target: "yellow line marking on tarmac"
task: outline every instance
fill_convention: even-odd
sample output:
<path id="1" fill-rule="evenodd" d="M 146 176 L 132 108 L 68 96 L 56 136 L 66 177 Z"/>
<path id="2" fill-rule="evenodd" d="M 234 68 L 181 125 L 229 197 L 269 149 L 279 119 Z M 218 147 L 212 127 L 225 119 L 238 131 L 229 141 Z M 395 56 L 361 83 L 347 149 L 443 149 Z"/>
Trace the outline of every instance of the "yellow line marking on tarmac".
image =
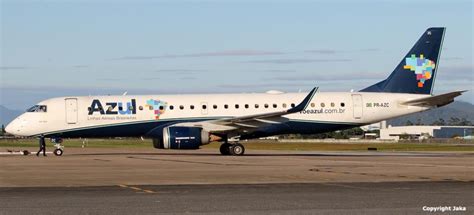
<path id="1" fill-rule="evenodd" d="M 123 188 L 127 188 L 135 190 L 135 191 L 139 191 L 147 193 L 156 193 L 155 191 L 143 189 L 138 187 L 125 185 L 123 184 L 119 184 L 118 186 Z"/>
<path id="2" fill-rule="evenodd" d="M 142 189 L 137 187 L 128 187 L 134 190 L 141 191 L 142 191 Z"/>

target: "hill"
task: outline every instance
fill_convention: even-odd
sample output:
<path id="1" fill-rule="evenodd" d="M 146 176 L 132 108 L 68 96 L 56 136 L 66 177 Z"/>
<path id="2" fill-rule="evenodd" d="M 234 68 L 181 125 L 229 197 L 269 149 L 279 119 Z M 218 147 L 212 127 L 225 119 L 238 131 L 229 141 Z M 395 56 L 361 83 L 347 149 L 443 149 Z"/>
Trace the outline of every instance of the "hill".
<path id="1" fill-rule="evenodd" d="M 22 113 L 23 113 L 23 111 L 15 110 L 11 110 L 1 105 L 0 106 L 0 125 L 2 125 L 2 124 L 6 126 L 6 125 Z"/>
<path id="2" fill-rule="evenodd" d="M 430 125 L 437 121 L 439 122 L 439 119 L 443 119 L 447 125 L 451 121 L 456 118 L 462 120 L 460 119 L 465 119 L 470 122 L 474 123 L 474 105 L 470 103 L 466 102 L 459 101 L 455 101 L 455 102 L 443 107 L 419 113 L 417 113 L 397 118 L 387 121 L 387 125 L 388 124 L 396 126 L 401 125 L 406 125 L 407 121 L 410 121 L 415 124 L 419 124 Z"/>

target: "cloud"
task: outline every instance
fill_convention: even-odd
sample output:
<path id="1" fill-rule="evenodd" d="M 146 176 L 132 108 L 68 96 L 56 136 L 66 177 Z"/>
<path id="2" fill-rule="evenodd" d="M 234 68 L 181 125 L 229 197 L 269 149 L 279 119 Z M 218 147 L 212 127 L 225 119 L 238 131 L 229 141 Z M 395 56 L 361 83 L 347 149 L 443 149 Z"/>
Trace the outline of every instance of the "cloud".
<path id="1" fill-rule="evenodd" d="M 445 67 L 441 66 L 437 73 L 436 79 L 448 80 L 453 81 L 457 80 L 458 81 L 468 81 L 473 82 L 474 80 L 474 67 L 472 66 L 463 66 Z"/>
<path id="2" fill-rule="evenodd" d="M 268 81 L 268 80 L 283 81 L 323 81 L 329 82 L 348 81 L 352 81 L 369 80 L 371 81 L 382 80 L 388 77 L 389 73 L 377 72 L 354 72 L 342 73 L 333 71 L 329 73 L 316 73 L 305 75 L 298 75 L 276 76 L 268 78 L 262 79 Z M 453 82 L 455 81 L 460 82 L 474 82 L 474 68 L 471 66 L 459 66 L 457 67 L 441 67 L 437 73 L 436 79 L 441 80 Z"/>
<path id="3" fill-rule="evenodd" d="M 379 49 L 375 48 L 366 48 L 366 49 L 348 50 L 344 50 L 326 49 L 318 49 L 306 50 L 303 52 L 308 53 L 321 54 L 326 55 L 330 55 L 344 53 L 350 53 L 369 52 L 375 52 L 380 51 Z"/>
<path id="4" fill-rule="evenodd" d="M 281 64 L 287 64 L 306 63 L 317 63 L 336 62 L 346 62 L 353 61 L 350 59 L 272 59 L 270 60 L 261 60 L 245 61 L 245 63 L 254 63 Z"/>
<path id="5" fill-rule="evenodd" d="M 263 70 L 263 72 L 274 73 L 294 73 L 298 71 L 296 70 L 286 70 L 276 69 L 272 69 L 270 70 Z"/>
<path id="6" fill-rule="evenodd" d="M 353 52 L 377 52 L 381 50 L 377 48 L 365 48 L 367 49 L 362 49 L 356 50 Z"/>
<path id="7" fill-rule="evenodd" d="M 223 84 L 216 86 L 219 88 L 229 89 L 227 88 L 236 89 L 247 89 L 251 91 L 255 89 L 280 89 L 283 87 L 296 87 L 313 86 L 313 84 L 305 83 L 259 83 L 255 84 Z"/>
<path id="8" fill-rule="evenodd" d="M 381 77 L 381 73 L 366 73 L 357 72 L 353 73 L 330 73 L 320 74 L 300 75 L 284 76 L 280 76 L 269 78 L 263 79 L 267 81 L 269 80 L 286 81 L 299 81 L 297 82 L 306 81 L 322 81 L 329 82 L 348 81 L 371 80 L 377 80 L 385 78 L 386 77 Z"/>
<path id="9" fill-rule="evenodd" d="M 204 71 L 206 70 L 202 70 L 186 69 L 159 69 L 155 71 L 158 72 L 195 72 Z"/>
<path id="10" fill-rule="evenodd" d="M 1 65 L 0 70 L 21 70 L 28 69 L 31 67 L 21 66 L 2 66 Z"/>
<path id="11" fill-rule="evenodd" d="M 192 77 L 180 77 L 179 80 L 195 80 L 198 78 Z"/>
<path id="12" fill-rule="evenodd" d="M 175 75 L 187 75 L 194 74 L 198 72 L 202 72 L 207 70 L 203 70 L 187 69 L 160 69 L 153 72 L 162 73 L 173 73 Z"/>
<path id="13" fill-rule="evenodd" d="M 87 68 L 90 66 L 86 65 L 75 65 L 71 67 L 75 68 Z"/>
<path id="14" fill-rule="evenodd" d="M 441 60 L 444 61 L 442 60 L 451 61 L 462 60 L 465 58 L 459 57 L 442 57 Z"/>
<path id="15" fill-rule="evenodd" d="M 99 78 L 95 80 L 102 81 L 121 81 L 126 79 L 124 78 Z"/>
<path id="16" fill-rule="evenodd" d="M 126 80 L 129 81 L 147 81 L 166 80 L 195 80 L 198 78 L 189 76 L 177 77 L 173 76 L 173 78 L 153 77 L 143 77 L 125 78 L 100 78 L 96 79 L 97 81 L 116 82 L 121 82 Z"/>
<path id="17" fill-rule="evenodd" d="M 169 54 L 154 56 L 129 56 L 110 59 L 113 60 L 147 60 L 156 59 L 177 58 L 187 58 L 210 57 L 214 57 L 237 56 L 256 56 L 277 55 L 281 55 L 286 53 L 275 51 L 250 50 L 226 50 L 228 51 L 210 52 L 199 53 L 185 54 Z"/>
<path id="18" fill-rule="evenodd" d="M 150 81 L 161 80 L 161 78 L 153 77 L 155 78 L 142 78 L 138 80 L 145 81 Z"/>
<path id="19" fill-rule="evenodd" d="M 335 54 L 339 52 L 341 51 L 339 51 L 328 49 L 315 49 L 313 50 L 305 50 L 304 52 L 308 53 L 323 54 Z"/>

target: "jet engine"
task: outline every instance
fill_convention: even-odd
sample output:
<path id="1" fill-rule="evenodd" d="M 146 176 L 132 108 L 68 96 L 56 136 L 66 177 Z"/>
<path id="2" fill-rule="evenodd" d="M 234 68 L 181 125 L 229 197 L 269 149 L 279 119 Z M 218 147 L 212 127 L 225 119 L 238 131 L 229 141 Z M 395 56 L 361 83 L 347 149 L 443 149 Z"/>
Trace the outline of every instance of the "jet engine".
<path id="1" fill-rule="evenodd" d="M 172 126 L 164 127 L 162 131 L 161 137 L 153 139 L 153 144 L 155 148 L 162 149 L 198 149 L 202 145 L 209 144 L 210 140 L 210 133 L 201 128 L 196 127 Z"/>

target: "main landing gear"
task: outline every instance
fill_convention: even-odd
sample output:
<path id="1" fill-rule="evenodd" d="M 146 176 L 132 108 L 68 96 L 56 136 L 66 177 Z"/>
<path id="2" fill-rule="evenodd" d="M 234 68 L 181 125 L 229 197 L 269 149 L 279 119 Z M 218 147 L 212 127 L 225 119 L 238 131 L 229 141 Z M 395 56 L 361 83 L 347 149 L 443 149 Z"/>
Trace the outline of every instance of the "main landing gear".
<path id="1" fill-rule="evenodd" d="M 243 155 L 245 151 L 245 147 L 242 144 L 238 143 L 232 143 L 234 144 L 229 143 L 225 142 L 227 143 L 223 143 L 220 147 L 220 151 L 222 155 L 232 155 L 239 156 Z"/>

